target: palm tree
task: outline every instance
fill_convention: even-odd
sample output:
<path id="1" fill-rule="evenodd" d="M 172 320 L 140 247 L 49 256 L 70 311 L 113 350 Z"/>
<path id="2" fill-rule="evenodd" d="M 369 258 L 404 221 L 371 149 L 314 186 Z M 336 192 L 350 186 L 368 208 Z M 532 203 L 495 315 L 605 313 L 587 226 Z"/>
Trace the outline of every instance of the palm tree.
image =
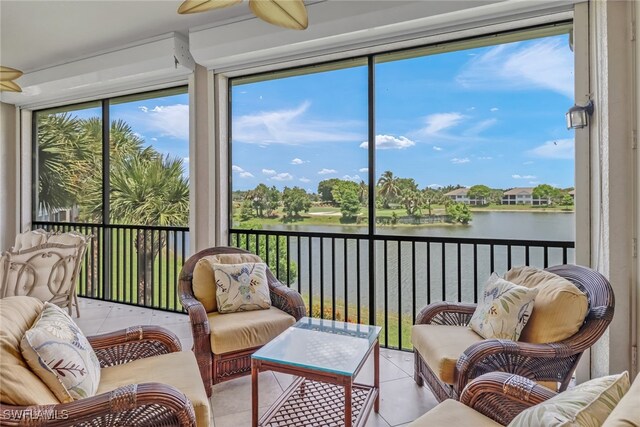
<path id="1" fill-rule="evenodd" d="M 398 179 L 399 178 L 395 177 L 391 171 L 385 171 L 379 179 L 377 184 L 379 188 L 378 192 L 379 196 L 383 199 L 383 207 L 388 209 L 390 203 L 396 200 L 399 194 Z"/>
<path id="2" fill-rule="evenodd" d="M 37 172 L 39 176 L 37 194 L 38 205 L 37 210 L 45 211 L 49 214 L 58 209 L 70 208 L 73 204 L 74 198 L 74 192 L 70 185 L 73 166 L 73 154 L 71 150 L 80 128 L 78 120 L 67 113 L 62 114 L 49 114 L 38 117 L 37 129 L 38 141 Z"/>
<path id="3" fill-rule="evenodd" d="M 368 204 L 368 186 L 362 179 L 358 185 L 358 196 L 359 200 L 362 205 L 367 206 Z"/>

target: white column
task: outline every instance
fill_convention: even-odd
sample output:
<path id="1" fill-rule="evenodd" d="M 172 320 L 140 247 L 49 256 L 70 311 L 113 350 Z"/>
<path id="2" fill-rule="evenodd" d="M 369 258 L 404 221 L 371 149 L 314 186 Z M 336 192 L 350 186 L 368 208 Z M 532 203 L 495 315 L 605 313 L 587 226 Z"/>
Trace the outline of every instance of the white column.
<path id="1" fill-rule="evenodd" d="M 629 54 L 632 50 L 631 34 L 632 2 L 603 0 L 590 2 L 591 12 L 591 35 L 590 39 L 592 87 L 595 108 L 591 130 L 591 171 L 592 265 L 610 279 L 615 293 L 615 315 L 608 331 L 591 350 L 591 376 L 596 377 L 631 369 L 631 326 L 634 307 L 632 290 L 634 285 L 633 258 L 632 246 L 635 233 L 633 196 L 635 187 L 634 152 L 632 137 L 632 98 L 631 59 Z"/>
<path id="2" fill-rule="evenodd" d="M 19 113 L 14 105 L 4 103 L 0 103 L 0 252 L 8 249 L 13 245 L 16 235 L 19 230 L 19 179 L 18 175 L 19 141 L 17 137 L 17 132 L 19 121 Z"/>
<path id="3" fill-rule="evenodd" d="M 212 86 L 207 69 L 197 64 L 194 73 L 190 78 L 189 87 L 190 117 L 190 159 L 189 163 L 190 171 L 190 249 L 192 254 L 215 244 L 215 180 L 217 169 L 215 158 L 214 142 L 211 136 L 211 125 L 213 118 L 210 106 L 212 102 Z"/>

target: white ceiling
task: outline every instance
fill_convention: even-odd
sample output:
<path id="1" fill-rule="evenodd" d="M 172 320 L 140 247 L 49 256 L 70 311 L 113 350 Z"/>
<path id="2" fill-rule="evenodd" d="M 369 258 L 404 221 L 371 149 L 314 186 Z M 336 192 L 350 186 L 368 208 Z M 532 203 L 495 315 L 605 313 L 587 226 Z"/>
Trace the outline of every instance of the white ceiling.
<path id="1" fill-rule="evenodd" d="M 28 72 L 59 64 L 162 34 L 176 31 L 187 35 L 190 28 L 206 25 L 213 25 L 245 19 L 254 19 L 246 2 L 229 8 L 194 15 L 178 15 L 176 11 L 181 1 L 177 0 L 72 0 L 45 0 L 0 0 L 0 64 Z"/>

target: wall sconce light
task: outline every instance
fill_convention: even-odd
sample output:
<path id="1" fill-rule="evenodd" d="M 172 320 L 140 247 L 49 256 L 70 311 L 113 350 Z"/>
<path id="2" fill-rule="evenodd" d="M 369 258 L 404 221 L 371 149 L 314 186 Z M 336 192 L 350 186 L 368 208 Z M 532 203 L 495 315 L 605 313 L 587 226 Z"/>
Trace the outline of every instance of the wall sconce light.
<path id="1" fill-rule="evenodd" d="M 589 116 L 593 114 L 594 108 L 593 102 L 590 99 L 587 104 L 583 106 L 577 105 L 577 104 L 570 108 L 566 114 L 567 129 L 580 129 L 586 127 L 588 124 Z"/>

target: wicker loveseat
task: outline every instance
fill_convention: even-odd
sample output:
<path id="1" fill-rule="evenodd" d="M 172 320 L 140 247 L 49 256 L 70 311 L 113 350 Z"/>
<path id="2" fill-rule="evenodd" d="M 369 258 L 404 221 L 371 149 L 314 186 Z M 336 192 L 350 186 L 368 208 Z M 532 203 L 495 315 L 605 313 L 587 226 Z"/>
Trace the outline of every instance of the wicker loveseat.
<path id="1" fill-rule="evenodd" d="M 100 379 L 96 395 L 62 404 L 47 386 L 29 367 L 21 353 L 20 340 L 38 317 L 43 308 L 43 303 L 33 297 L 17 296 L 0 300 L 0 425 L 7 426 L 37 425 L 42 426 L 175 426 L 206 427 L 212 425 L 208 398 L 202 385 L 195 357 L 191 351 L 182 351 L 179 341 L 173 333 L 157 326 L 139 326 L 97 336 L 87 337 L 101 364 Z"/>
<path id="2" fill-rule="evenodd" d="M 215 257 L 216 262 L 224 263 L 261 262 L 260 258 L 246 250 L 230 247 L 215 247 L 203 250 L 191 256 L 183 266 L 180 276 L 180 301 L 189 314 L 194 342 L 193 350 L 196 356 L 207 394 L 211 395 L 213 384 L 232 379 L 250 373 L 251 367 L 250 358 L 252 353 L 278 335 L 306 314 L 306 308 L 300 294 L 279 282 L 267 268 L 267 277 L 272 305 L 270 309 L 222 314 L 218 312 L 215 303 L 215 286 L 213 272 L 206 257 Z M 209 293 L 206 297 L 201 293 Z"/>
<path id="3" fill-rule="evenodd" d="M 452 399 L 446 400 L 410 424 L 409 427 L 447 427 L 456 426 L 493 427 L 506 426 L 519 414 L 526 409 L 539 404 L 558 394 L 526 378 L 502 372 L 493 372 L 484 374 L 470 382 L 461 393 L 459 402 Z M 640 425 L 640 411 L 636 405 L 640 400 L 640 374 L 632 384 L 630 388 L 606 419 L 602 427 L 628 427 Z"/>
<path id="4" fill-rule="evenodd" d="M 585 267 L 572 265 L 553 266 L 545 270 L 568 280 L 586 295 L 588 301 L 587 314 L 577 332 L 568 338 L 557 342 L 533 343 L 500 339 L 484 339 L 467 327 L 476 308 L 476 304 L 440 302 L 428 305 L 417 316 L 415 325 L 431 325 L 426 327 L 414 326 L 413 334 L 415 362 L 415 382 L 421 386 L 425 380 L 440 402 L 446 399 L 457 399 L 464 388 L 471 380 L 487 372 L 499 371 L 517 374 L 535 381 L 559 383 L 559 391 L 565 390 L 583 352 L 594 344 L 602 335 L 611 321 L 614 311 L 614 296 L 610 283 L 600 273 Z"/>

